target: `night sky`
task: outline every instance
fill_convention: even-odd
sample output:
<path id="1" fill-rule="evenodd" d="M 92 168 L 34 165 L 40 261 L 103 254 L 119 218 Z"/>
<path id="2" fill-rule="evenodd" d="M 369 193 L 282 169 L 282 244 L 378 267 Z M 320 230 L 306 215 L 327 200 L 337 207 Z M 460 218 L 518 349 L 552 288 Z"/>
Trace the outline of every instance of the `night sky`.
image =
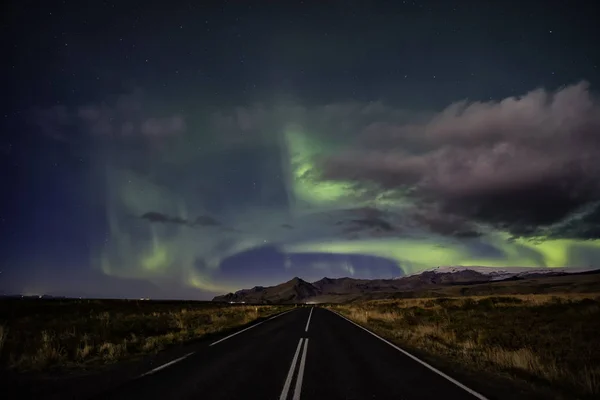
<path id="1" fill-rule="evenodd" d="M 168 1 L 21 1 L 2 5 L 2 103 L 0 149 L 0 293 L 203 299 L 245 287 L 275 284 L 298 276 L 310 281 L 328 277 L 392 278 L 442 265 L 548 267 L 597 265 L 600 253 L 600 130 L 598 21 L 594 1 L 435 1 Z"/>

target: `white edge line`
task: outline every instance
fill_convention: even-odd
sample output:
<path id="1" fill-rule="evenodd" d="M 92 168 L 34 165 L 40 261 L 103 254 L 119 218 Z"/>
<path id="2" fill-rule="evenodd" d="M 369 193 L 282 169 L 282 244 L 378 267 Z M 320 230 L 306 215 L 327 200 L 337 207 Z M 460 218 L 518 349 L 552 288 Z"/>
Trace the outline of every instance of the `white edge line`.
<path id="1" fill-rule="evenodd" d="M 406 351 L 371 331 L 349 319 L 337 312 L 332 310 L 328 310 L 344 319 L 374 336 L 412 359 L 417 362 L 421 364 L 429 369 L 434 372 L 468 392 L 477 398 L 481 400 L 490 400 L 478 392 L 477 392 L 469 388 L 463 384 L 439 370 Z"/>
<path id="2" fill-rule="evenodd" d="M 147 372 L 140 375 L 139 378 L 145 376 L 150 375 L 178 362 L 179 362 L 195 353 L 190 351 L 190 353 L 157 367 Z M 225 340 L 229 338 L 261 324 L 267 321 L 278 317 L 289 312 L 295 310 L 293 309 L 276 315 L 264 321 L 262 321 L 256 324 L 246 328 L 240 331 L 230 335 L 209 345 L 211 346 Z"/>
<path id="3" fill-rule="evenodd" d="M 262 321 L 260 322 L 255 324 L 251 326 L 239 331 L 229 335 L 224 338 L 221 339 L 210 344 L 209 346 L 212 346 L 217 344 L 228 339 L 237 335 L 243 332 L 258 326 L 267 321 Z"/>
<path id="4" fill-rule="evenodd" d="M 293 311 L 297 309 L 295 308 L 292 309 L 284 312 L 271 317 L 267 319 L 267 321 L 270 320 L 277 318 L 283 315 Z"/>
<path id="5" fill-rule="evenodd" d="M 293 400 L 300 400 L 304 370 L 306 361 L 306 357 L 309 338 L 306 338 L 304 344 L 303 351 L 300 363 L 298 374 L 294 391 Z"/>
<path id="6" fill-rule="evenodd" d="M 286 378 L 282 392 L 279 398 L 281 400 L 286 400 L 289 390 L 297 362 L 298 356 L 304 339 L 300 338 L 296 351 L 292 360 L 288 374 Z"/>
<path id="7" fill-rule="evenodd" d="M 155 368 L 139 376 L 141 377 L 145 376 L 150 375 L 161 370 L 178 362 L 183 360 L 188 357 L 195 353 L 191 352 L 179 358 L 178 358 L 171 361 Z"/>
<path id="8" fill-rule="evenodd" d="M 312 314 L 314 307 L 311 307 L 311 309 L 307 322 L 305 329 L 305 332 L 308 332 L 310 322 Z"/>
<path id="9" fill-rule="evenodd" d="M 248 330 L 260 325 L 268 321 L 278 317 L 294 310 L 290 310 L 276 315 L 266 320 L 257 323 L 239 331 L 229 335 L 224 338 L 221 339 L 210 344 L 209 347 L 217 344 L 228 339 L 241 333 Z"/>

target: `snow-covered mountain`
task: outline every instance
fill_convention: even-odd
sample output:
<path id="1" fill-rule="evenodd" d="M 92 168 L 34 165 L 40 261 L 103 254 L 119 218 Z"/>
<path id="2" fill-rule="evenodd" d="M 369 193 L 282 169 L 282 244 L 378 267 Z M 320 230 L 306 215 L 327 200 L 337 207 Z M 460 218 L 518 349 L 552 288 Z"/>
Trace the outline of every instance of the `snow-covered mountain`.
<path id="1" fill-rule="evenodd" d="M 408 276 L 420 275 L 424 273 L 449 274 L 465 273 L 470 271 L 478 273 L 489 277 L 491 281 L 503 280 L 515 277 L 521 278 L 528 277 L 533 277 L 541 275 L 545 276 L 558 275 L 583 272 L 596 269 L 592 267 L 585 268 L 543 268 L 521 267 L 499 267 L 471 266 L 440 266 L 429 269 L 412 274 L 397 278 L 402 279 Z"/>

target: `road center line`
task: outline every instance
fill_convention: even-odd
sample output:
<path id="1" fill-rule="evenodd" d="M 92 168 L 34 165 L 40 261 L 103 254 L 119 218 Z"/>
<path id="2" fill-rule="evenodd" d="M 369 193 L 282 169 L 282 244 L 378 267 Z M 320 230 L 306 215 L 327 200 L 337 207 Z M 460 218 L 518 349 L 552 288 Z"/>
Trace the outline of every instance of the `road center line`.
<path id="1" fill-rule="evenodd" d="M 300 364 L 294 392 L 293 400 L 300 400 L 301 391 L 302 387 L 302 383 L 305 366 L 308 343 L 309 339 L 307 338 L 305 341 L 302 355 Z"/>
<path id="2" fill-rule="evenodd" d="M 193 354 L 193 352 L 191 352 L 181 357 L 164 364 L 149 371 L 139 376 L 141 377 L 145 376 L 150 375 L 163 369 L 178 362 L 183 360 Z"/>
<path id="3" fill-rule="evenodd" d="M 304 339 L 302 337 L 299 341 L 297 348 L 291 363 L 289 371 L 285 381 L 284 386 L 279 399 L 282 400 L 286 400 L 288 395 L 289 390 L 294 373 L 297 362 L 298 356 Z"/>
<path id="4" fill-rule="evenodd" d="M 287 311 L 276 315 L 268 319 L 255 324 L 244 329 L 234 333 L 210 344 L 209 347 L 217 344 L 228 339 L 237 335 L 243 332 L 258 326 L 268 321 L 288 313 L 294 310 L 294 309 Z"/>
<path id="5" fill-rule="evenodd" d="M 314 307 L 311 307 L 311 309 L 307 322 L 305 329 L 305 332 L 308 332 L 310 322 L 312 314 Z"/>
<path id="6" fill-rule="evenodd" d="M 332 310 L 328 310 L 335 314 L 367 332 L 377 338 L 394 348 L 415 361 L 421 364 L 427 368 L 441 376 L 469 393 L 475 397 L 481 400 L 490 400 L 478 392 L 477 392 L 469 388 L 441 371 L 430 365 L 404 350 L 378 335 L 364 327 L 347 318 L 341 314 Z"/>

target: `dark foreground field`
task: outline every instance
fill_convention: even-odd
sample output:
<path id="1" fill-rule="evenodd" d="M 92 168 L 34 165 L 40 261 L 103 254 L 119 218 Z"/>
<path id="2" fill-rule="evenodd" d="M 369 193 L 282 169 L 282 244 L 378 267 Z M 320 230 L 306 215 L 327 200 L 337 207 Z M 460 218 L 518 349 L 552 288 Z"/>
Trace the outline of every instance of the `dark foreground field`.
<path id="1" fill-rule="evenodd" d="M 287 306 L 260 306 L 220 304 L 208 302 L 116 300 L 5 299 L 0 302 L 0 367 L 5 370 L 24 372 L 58 370 L 91 369 L 120 361 L 158 352 L 170 346 L 188 342 L 245 325 L 257 319 L 267 317 L 284 310 Z"/>
<path id="2" fill-rule="evenodd" d="M 568 295 L 527 295 L 421 299 L 377 300 L 330 306 L 335 310 L 393 342 L 450 371 L 457 368 L 473 375 L 474 379 L 482 380 L 482 373 L 490 377 L 509 378 L 518 387 L 525 387 L 546 393 L 542 398 L 558 398 L 571 399 L 598 398 L 600 392 L 600 294 L 572 294 Z"/>
<path id="3" fill-rule="evenodd" d="M 341 304 L 321 305 L 338 312 L 456 377 L 475 386 L 485 393 L 499 394 L 489 399 L 596 399 L 600 393 L 600 293 L 571 293 L 498 296 L 472 296 L 370 300 Z M 5 398 L 87 398 L 93 392 L 130 381 L 152 369 L 192 352 L 204 353 L 209 343 L 258 320 L 263 320 L 288 309 L 302 307 L 293 305 L 242 305 L 205 302 L 163 301 L 10 299 L 0 302 L 0 382 L 1 392 L 15 394 Z M 339 346 L 357 335 L 347 321 L 340 325 L 331 313 L 313 312 L 306 309 L 264 324 L 265 333 L 259 343 L 270 342 L 274 334 L 295 343 L 298 335 L 311 335 L 311 354 L 346 355 Z M 252 347 L 252 334 L 242 333 L 232 345 L 230 355 L 233 365 Z M 350 369 L 359 371 L 367 365 L 357 361 Z M 266 346 L 270 350 L 260 356 L 278 355 L 279 351 Z M 321 363 L 312 362 L 310 367 L 317 372 Z M 408 371 L 400 369 L 397 376 L 405 376 Z M 191 366 L 192 372 L 200 368 L 201 363 Z M 234 347 L 236 343 L 246 343 L 247 347 Z M 327 338 L 332 342 L 320 350 Z M 354 344 L 347 351 L 356 351 Z M 256 335 L 262 331 L 250 330 Z"/>

